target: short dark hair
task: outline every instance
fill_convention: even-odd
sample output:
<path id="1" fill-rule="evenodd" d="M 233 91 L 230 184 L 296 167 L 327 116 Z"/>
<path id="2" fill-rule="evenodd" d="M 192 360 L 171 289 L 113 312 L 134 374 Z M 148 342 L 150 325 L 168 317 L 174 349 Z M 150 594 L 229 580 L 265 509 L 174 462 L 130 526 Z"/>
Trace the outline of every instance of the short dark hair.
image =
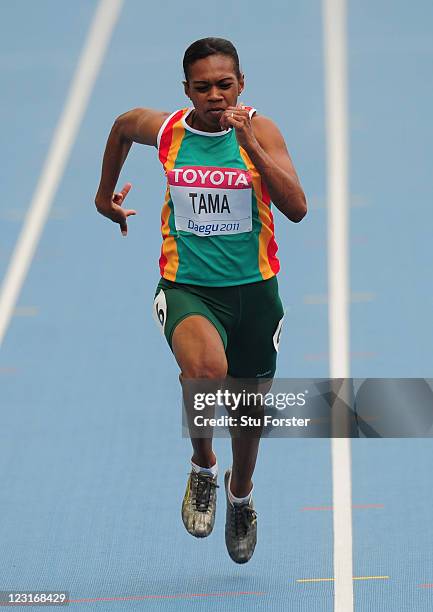
<path id="1" fill-rule="evenodd" d="M 234 45 L 228 40 L 222 38 L 212 37 L 200 39 L 190 45 L 185 52 L 183 60 L 183 68 L 186 81 L 188 81 L 188 68 L 196 61 L 215 54 L 220 54 L 228 56 L 232 58 L 237 76 L 239 79 L 241 76 L 238 53 Z"/>

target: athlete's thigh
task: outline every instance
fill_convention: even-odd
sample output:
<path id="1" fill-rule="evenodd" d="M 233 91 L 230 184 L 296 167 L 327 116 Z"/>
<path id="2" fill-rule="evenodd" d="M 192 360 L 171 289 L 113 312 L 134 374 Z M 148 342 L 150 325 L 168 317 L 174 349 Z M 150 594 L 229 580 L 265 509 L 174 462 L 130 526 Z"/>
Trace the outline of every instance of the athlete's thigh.
<path id="1" fill-rule="evenodd" d="M 227 361 L 223 342 L 221 336 L 212 322 L 202 315 L 190 315 L 185 318 L 175 327 L 172 337 L 172 349 L 184 378 L 214 378 L 223 379 L 227 372 Z"/>
<path id="2" fill-rule="evenodd" d="M 204 372 L 212 370 L 220 373 L 226 371 L 227 365 L 225 354 L 225 346 L 227 342 L 227 335 L 224 327 L 217 317 L 199 295 L 187 288 L 166 282 L 162 278 L 155 293 L 153 313 L 156 321 L 160 327 L 185 377 L 205 376 Z"/>
<path id="3" fill-rule="evenodd" d="M 242 287 L 242 317 L 239 325 L 233 334 L 229 335 L 226 353 L 228 361 L 228 373 L 234 378 L 272 378 L 275 373 L 277 356 L 284 310 L 278 292 L 278 285 L 275 277 L 268 280 Z"/>

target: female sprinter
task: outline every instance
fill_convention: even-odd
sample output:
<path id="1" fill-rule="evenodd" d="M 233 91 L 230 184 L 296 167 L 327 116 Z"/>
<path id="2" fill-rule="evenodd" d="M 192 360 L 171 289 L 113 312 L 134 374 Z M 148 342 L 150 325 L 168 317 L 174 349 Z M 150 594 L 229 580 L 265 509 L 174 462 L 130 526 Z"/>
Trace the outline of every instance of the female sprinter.
<path id="1" fill-rule="evenodd" d="M 121 207 L 132 185 L 127 183 L 120 192 L 114 193 L 118 177 L 133 142 L 156 147 L 167 179 L 167 187 L 162 212 L 162 247 L 159 261 L 161 277 L 155 293 L 154 310 L 181 371 L 180 378 L 184 393 L 186 379 L 220 380 L 225 378 L 271 380 L 274 375 L 283 310 L 279 295 L 276 275 L 279 270 L 270 201 L 291 221 L 298 222 L 306 215 L 306 199 L 281 134 L 272 120 L 257 113 L 254 108 L 237 104 L 244 85 L 237 52 L 231 42 L 220 38 L 205 38 L 192 43 L 183 55 L 184 89 L 193 106 L 170 113 L 142 108 L 131 110 L 116 119 L 109 136 L 103 160 L 101 180 L 95 200 L 98 211 L 119 225 L 123 235 L 127 235 L 127 218 L 137 212 Z M 260 437 L 232 437 L 233 464 L 225 476 L 227 504 L 225 539 L 230 557 L 237 563 L 246 563 L 253 554 L 257 536 L 257 517 L 252 500 L 252 480 Z M 213 529 L 216 508 L 217 464 L 210 437 L 191 437 L 193 449 L 192 466 L 182 506 L 182 517 L 186 529 L 195 537 L 206 537 Z"/>

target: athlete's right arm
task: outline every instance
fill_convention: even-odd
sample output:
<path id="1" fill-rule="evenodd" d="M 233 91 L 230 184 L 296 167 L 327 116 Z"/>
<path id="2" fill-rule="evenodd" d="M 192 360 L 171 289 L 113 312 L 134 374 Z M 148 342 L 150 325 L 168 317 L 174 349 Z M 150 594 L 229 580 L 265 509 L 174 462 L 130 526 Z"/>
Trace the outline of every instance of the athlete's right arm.
<path id="1" fill-rule="evenodd" d="M 99 212 L 113 221 L 120 224 L 120 228 L 123 234 L 127 234 L 127 227 L 126 220 L 129 215 L 135 214 L 134 210 L 121 209 L 121 206 L 131 186 L 128 182 L 119 194 L 114 193 L 115 187 L 122 168 L 133 142 L 153 146 L 157 146 L 157 135 L 162 125 L 169 113 L 142 108 L 137 108 L 119 116 L 115 121 L 111 130 L 106 146 L 103 159 L 101 177 L 95 200 L 96 207 Z"/>

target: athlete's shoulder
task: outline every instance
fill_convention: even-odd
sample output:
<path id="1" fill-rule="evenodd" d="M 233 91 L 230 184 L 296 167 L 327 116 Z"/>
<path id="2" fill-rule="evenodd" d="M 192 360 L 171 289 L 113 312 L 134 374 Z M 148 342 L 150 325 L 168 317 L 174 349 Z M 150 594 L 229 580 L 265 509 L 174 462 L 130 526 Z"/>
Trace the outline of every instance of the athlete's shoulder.
<path id="1" fill-rule="evenodd" d="M 256 108 L 252 106 L 244 105 L 242 106 L 249 111 L 251 121 L 254 131 L 265 131 L 270 128 L 274 128 L 278 129 L 274 121 L 270 118 L 258 112 Z"/>
<path id="2" fill-rule="evenodd" d="M 262 146 L 266 143 L 279 143 L 284 141 L 282 134 L 276 123 L 270 118 L 266 116 L 257 114 L 252 117 L 251 122 L 254 134 L 257 139 Z"/>
<path id="3" fill-rule="evenodd" d="M 255 111 L 251 118 L 252 125 L 254 126 L 254 129 L 260 130 L 264 130 L 267 128 L 271 127 L 277 128 L 275 122 L 270 118 Z"/>
<path id="4" fill-rule="evenodd" d="M 157 133 L 156 145 L 157 149 L 159 149 L 162 137 L 164 133 L 171 132 L 174 127 L 178 124 L 190 109 L 186 107 L 174 111 L 170 113 L 166 113 L 165 117 L 160 126 Z"/>
<path id="5" fill-rule="evenodd" d="M 135 142 L 152 146 L 156 146 L 158 132 L 170 113 L 149 108 L 137 107 L 117 117 L 115 124 L 118 128 L 122 136 Z"/>

